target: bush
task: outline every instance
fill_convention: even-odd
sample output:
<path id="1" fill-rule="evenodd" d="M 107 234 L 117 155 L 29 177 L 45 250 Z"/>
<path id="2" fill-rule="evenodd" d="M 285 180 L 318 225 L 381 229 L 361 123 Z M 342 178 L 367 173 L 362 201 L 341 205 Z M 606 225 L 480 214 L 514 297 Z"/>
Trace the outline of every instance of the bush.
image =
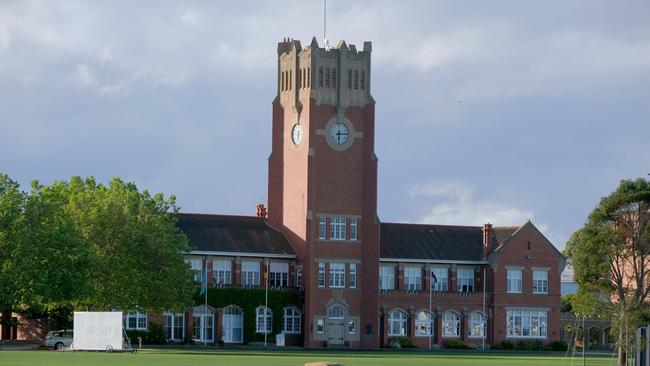
<path id="1" fill-rule="evenodd" d="M 445 343 L 445 348 L 450 349 L 472 349 L 476 348 L 475 345 L 471 344 L 464 343 L 462 340 L 452 339 L 454 340 L 447 340 Z"/>
<path id="2" fill-rule="evenodd" d="M 568 347 L 567 343 L 566 342 L 562 340 L 560 340 L 552 342 L 550 346 L 551 350 L 556 351 L 566 351 Z"/>
<path id="3" fill-rule="evenodd" d="M 142 337 L 142 343 L 145 344 L 157 344 L 155 345 L 165 344 L 166 342 L 163 331 L 162 326 L 153 323 L 149 323 L 149 329 L 145 331 L 141 330 L 129 330 L 126 332 L 128 337 L 130 338 L 131 344 L 135 348 L 138 344 L 138 337 Z"/>
<path id="4" fill-rule="evenodd" d="M 411 338 L 407 337 L 394 337 L 389 340 L 389 347 L 392 348 L 414 348 L 416 347 Z"/>
<path id="5" fill-rule="evenodd" d="M 535 351 L 542 350 L 543 348 L 543 344 L 541 341 L 537 340 L 523 340 L 525 341 L 520 341 L 517 346 L 517 349 L 522 350 L 531 351 Z"/>
<path id="6" fill-rule="evenodd" d="M 513 342 L 509 340 L 504 340 L 500 343 L 500 347 L 499 348 L 503 350 L 512 350 L 515 348 Z"/>

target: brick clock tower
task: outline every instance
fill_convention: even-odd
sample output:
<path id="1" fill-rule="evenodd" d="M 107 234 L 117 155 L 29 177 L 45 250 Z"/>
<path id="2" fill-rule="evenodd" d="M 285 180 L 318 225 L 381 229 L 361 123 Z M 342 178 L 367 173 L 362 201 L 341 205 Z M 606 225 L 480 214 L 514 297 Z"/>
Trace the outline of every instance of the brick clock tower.
<path id="1" fill-rule="evenodd" d="M 309 347 L 379 347 L 378 302 L 379 223 L 377 215 L 377 158 L 374 151 L 374 101 L 370 93 L 371 81 L 371 42 L 365 42 L 362 51 L 342 41 L 334 48 L 320 48 L 315 39 L 304 49 L 298 41 L 288 39 L 278 44 L 278 90 L 273 105 L 272 150 L 269 160 L 268 204 L 270 224 L 284 232 L 297 252 L 297 276 L 301 276 L 305 299 L 303 313 L 304 346 Z"/>

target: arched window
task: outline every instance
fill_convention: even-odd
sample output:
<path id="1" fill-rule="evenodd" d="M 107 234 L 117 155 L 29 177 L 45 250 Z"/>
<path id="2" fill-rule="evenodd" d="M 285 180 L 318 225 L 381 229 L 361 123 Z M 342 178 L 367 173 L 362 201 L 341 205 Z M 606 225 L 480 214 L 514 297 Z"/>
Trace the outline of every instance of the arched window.
<path id="1" fill-rule="evenodd" d="M 301 333 L 301 312 L 297 309 L 292 307 L 284 308 L 283 327 L 283 333 Z"/>
<path id="2" fill-rule="evenodd" d="M 469 321 L 469 337 L 478 337 L 480 338 L 485 337 L 486 329 L 486 325 L 487 319 L 485 315 L 480 312 L 476 311 L 471 313 Z"/>
<path id="3" fill-rule="evenodd" d="M 270 334 L 272 331 L 272 312 L 270 309 L 263 306 L 261 306 L 256 309 L 256 333 L 263 333 Z"/>
<path id="4" fill-rule="evenodd" d="M 457 313 L 450 311 L 443 313 L 443 320 L 442 324 L 443 332 L 443 337 L 460 337 L 460 317 Z"/>
<path id="5" fill-rule="evenodd" d="M 331 319 L 344 319 L 345 317 L 345 310 L 343 307 L 339 306 L 334 306 L 336 307 L 331 308 L 328 313 L 328 317 Z"/>
<path id="6" fill-rule="evenodd" d="M 389 322 L 388 326 L 389 330 L 389 336 L 405 336 L 406 334 L 407 315 L 403 311 L 396 310 L 389 313 Z"/>
<path id="7" fill-rule="evenodd" d="M 426 336 L 433 335 L 434 326 L 433 317 L 431 313 L 427 311 L 421 311 L 417 313 L 415 327 L 416 325 L 416 336 Z"/>
<path id="8" fill-rule="evenodd" d="M 192 323 L 192 328 L 193 340 L 197 342 L 214 342 L 214 310 L 210 307 L 206 307 L 202 305 L 193 308 Z"/>
<path id="9" fill-rule="evenodd" d="M 222 338 L 225 343 L 243 343 L 243 314 L 242 309 L 234 305 L 229 305 L 223 309 L 222 330 Z"/>

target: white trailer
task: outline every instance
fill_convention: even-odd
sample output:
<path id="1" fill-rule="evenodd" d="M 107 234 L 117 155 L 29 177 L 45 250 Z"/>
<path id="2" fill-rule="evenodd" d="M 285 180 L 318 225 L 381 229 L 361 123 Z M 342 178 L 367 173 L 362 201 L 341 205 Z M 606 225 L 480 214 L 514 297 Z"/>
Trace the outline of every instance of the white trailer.
<path id="1" fill-rule="evenodd" d="M 114 350 L 119 351 L 123 350 L 123 333 L 122 312 L 74 312 L 74 331 L 72 349 L 77 350 L 106 351 L 110 352 Z"/>

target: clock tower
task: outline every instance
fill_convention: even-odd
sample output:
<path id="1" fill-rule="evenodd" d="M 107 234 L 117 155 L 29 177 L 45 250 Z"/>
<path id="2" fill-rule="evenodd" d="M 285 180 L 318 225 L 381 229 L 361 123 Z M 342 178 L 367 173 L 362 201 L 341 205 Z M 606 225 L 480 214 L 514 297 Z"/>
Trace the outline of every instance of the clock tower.
<path id="1" fill-rule="evenodd" d="M 364 42 L 362 51 L 342 41 L 335 47 L 320 48 L 315 39 L 303 49 L 300 42 L 288 39 L 278 44 L 277 94 L 273 102 L 272 151 L 269 160 L 268 202 L 269 206 L 269 223 L 284 232 L 297 253 L 297 272 L 301 273 L 305 299 L 303 313 L 303 331 L 305 347 L 379 347 L 378 307 L 379 221 L 377 215 L 377 158 L 374 151 L 374 101 L 371 95 L 371 42 Z"/>

